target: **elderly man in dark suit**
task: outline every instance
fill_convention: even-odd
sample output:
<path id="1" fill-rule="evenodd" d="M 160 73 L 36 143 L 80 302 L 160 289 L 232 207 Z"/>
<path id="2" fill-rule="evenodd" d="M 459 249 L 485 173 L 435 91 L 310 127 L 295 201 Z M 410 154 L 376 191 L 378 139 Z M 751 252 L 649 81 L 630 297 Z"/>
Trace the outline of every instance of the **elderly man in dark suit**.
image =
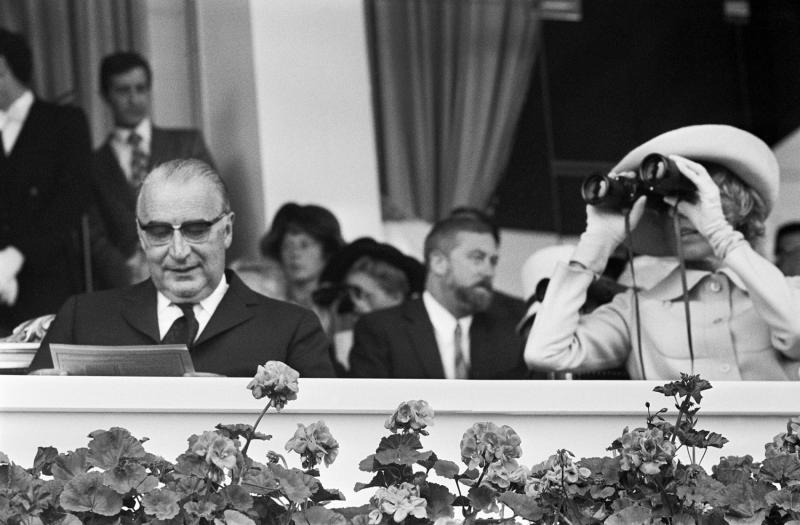
<path id="1" fill-rule="evenodd" d="M 427 270 L 426 287 L 422 297 L 405 302 L 399 306 L 365 315 L 355 325 L 353 346 L 350 356 L 351 375 L 355 377 L 457 379 L 521 379 L 529 376 L 522 354 L 523 342 L 514 329 L 524 313 L 523 302 L 494 292 L 492 285 L 498 257 L 498 245 L 491 226 L 477 217 L 455 216 L 437 222 L 426 237 L 424 250 Z"/>
<path id="2" fill-rule="evenodd" d="M 55 312 L 68 296 L 83 290 L 82 261 L 79 238 L 81 215 L 90 196 L 89 181 L 91 146 L 88 126 L 83 112 L 77 108 L 52 104 L 38 99 L 28 87 L 32 76 L 32 54 L 24 38 L 20 35 L 0 28 L 0 334 L 8 332 L 17 324 L 27 319 Z"/>
<path id="3" fill-rule="evenodd" d="M 113 116 L 115 128 L 101 147 L 95 151 L 92 164 L 93 182 L 101 226 L 110 244 L 110 249 L 102 243 L 94 243 L 103 250 L 93 250 L 99 286 L 106 287 L 128 284 L 119 280 L 135 282 L 146 276 L 146 267 L 139 251 L 135 227 L 130 218 L 134 212 L 136 193 L 144 175 L 157 165 L 170 160 L 186 158 L 196 158 L 214 166 L 200 131 L 195 129 L 162 128 L 154 125 L 151 118 L 151 98 L 152 76 L 150 65 L 141 55 L 133 52 L 119 52 L 104 57 L 100 69 L 101 93 Z M 129 273 L 118 271 L 120 265 L 127 266 Z"/>
<path id="4" fill-rule="evenodd" d="M 137 202 L 136 218 L 139 241 L 144 251 L 151 278 L 134 286 L 71 297 L 59 312 L 31 365 L 32 369 L 52 367 L 49 343 L 112 345 L 148 345 L 162 343 L 185 343 L 189 348 L 196 371 L 231 376 L 252 376 L 258 365 L 270 360 L 283 361 L 307 377 L 332 377 L 334 373 L 328 352 L 328 342 L 315 315 L 309 310 L 260 295 L 250 289 L 231 271 L 225 271 L 225 253 L 232 240 L 233 215 L 223 181 L 211 167 L 202 161 L 192 159 L 167 162 L 154 169 L 144 180 Z"/>

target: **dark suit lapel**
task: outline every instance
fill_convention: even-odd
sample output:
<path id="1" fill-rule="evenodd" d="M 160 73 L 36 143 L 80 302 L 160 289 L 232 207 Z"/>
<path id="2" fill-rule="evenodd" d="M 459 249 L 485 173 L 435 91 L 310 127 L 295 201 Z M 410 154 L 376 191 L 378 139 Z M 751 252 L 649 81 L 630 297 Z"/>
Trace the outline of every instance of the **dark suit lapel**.
<path id="1" fill-rule="evenodd" d="M 156 301 L 156 290 L 150 279 L 130 288 L 123 297 L 122 314 L 123 318 L 128 322 L 130 326 L 151 338 L 153 343 L 156 344 L 160 342 L 160 337 L 158 325 Z"/>
<path id="2" fill-rule="evenodd" d="M 406 303 L 404 317 L 408 323 L 406 327 L 411 345 L 411 350 L 417 357 L 423 368 L 427 377 L 432 378 L 444 378 L 445 376 L 440 354 L 434 333 L 434 329 L 427 312 L 421 299 L 414 299 Z"/>
<path id="3" fill-rule="evenodd" d="M 257 295 L 249 289 L 244 284 L 233 272 L 225 272 L 229 283 L 229 287 L 207 325 L 194 344 L 198 345 L 250 319 L 253 315 L 248 305 L 257 302 Z"/>
<path id="4" fill-rule="evenodd" d="M 108 140 L 97 152 L 98 159 L 95 165 L 95 172 L 93 175 L 99 194 L 106 197 L 117 196 L 124 196 L 123 201 L 127 207 L 132 210 L 135 206 L 136 192 L 129 183 Z"/>
<path id="5" fill-rule="evenodd" d="M 31 149 L 35 149 L 40 143 L 39 139 L 36 135 L 37 130 L 45 129 L 53 123 L 48 123 L 42 111 L 41 101 L 35 99 L 25 119 L 12 149 L 7 155 L 7 161 L 10 162 L 18 155 L 20 151 L 27 151 Z"/>
<path id="6" fill-rule="evenodd" d="M 151 138 L 149 168 L 150 169 L 164 162 L 176 159 L 180 152 L 175 148 L 172 138 L 167 130 L 153 126 Z"/>

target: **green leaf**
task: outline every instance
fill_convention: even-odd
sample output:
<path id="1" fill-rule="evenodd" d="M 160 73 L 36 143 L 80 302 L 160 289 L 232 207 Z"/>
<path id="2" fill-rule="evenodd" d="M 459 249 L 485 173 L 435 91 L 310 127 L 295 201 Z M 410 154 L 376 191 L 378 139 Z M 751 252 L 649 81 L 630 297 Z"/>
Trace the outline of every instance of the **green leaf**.
<path id="1" fill-rule="evenodd" d="M 760 525 L 764 522 L 766 515 L 766 510 L 762 509 L 754 514 L 752 517 L 738 517 L 730 515 L 725 515 L 725 523 L 729 525 Z M 785 525 L 789 525 L 790 521 Z"/>
<path id="2" fill-rule="evenodd" d="M 637 505 L 633 505 L 616 512 L 607 518 L 605 522 L 606 525 L 650 525 L 652 512 L 651 509 Z"/>
<path id="3" fill-rule="evenodd" d="M 223 514 L 225 519 L 225 525 L 257 525 L 254 521 L 246 515 L 240 512 L 233 510 L 225 510 Z"/>
<path id="4" fill-rule="evenodd" d="M 177 458 L 175 468 L 176 477 L 187 476 L 193 476 L 199 478 L 204 479 L 208 473 L 210 468 L 208 463 L 203 458 L 193 454 L 188 454 L 184 453 Z"/>
<path id="5" fill-rule="evenodd" d="M 144 467 L 136 463 L 129 462 L 123 465 L 119 465 L 115 468 L 107 471 L 103 473 L 103 482 L 108 486 L 120 494 L 126 494 L 132 490 L 136 490 L 141 494 L 147 493 L 158 486 L 158 479 L 153 476 L 149 476 Z"/>
<path id="6" fill-rule="evenodd" d="M 469 490 L 468 495 L 469 500 L 474 508 L 486 512 L 493 512 L 495 505 L 495 500 L 497 496 L 497 492 L 493 489 L 484 485 L 473 487 Z"/>
<path id="7" fill-rule="evenodd" d="M 223 435 L 231 439 L 235 439 L 239 437 L 246 439 L 252 434 L 252 440 L 270 440 L 273 436 L 259 432 L 253 433 L 253 426 L 248 424 L 218 424 L 215 428 L 222 431 Z"/>
<path id="8" fill-rule="evenodd" d="M 498 500 L 513 510 L 515 514 L 522 518 L 536 523 L 544 517 L 544 510 L 537 503 L 535 498 L 521 494 L 510 492 L 505 492 L 499 496 Z"/>
<path id="9" fill-rule="evenodd" d="M 59 454 L 56 458 L 51 468 L 54 478 L 59 480 L 68 481 L 77 476 L 85 473 L 90 467 L 87 458 L 88 452 L 88 448 L 80 448 L 65 454 Z"/>
<path id="10" fill-rule="evenodd" d="M 293 515 L 293 520 L 295 524 L 309 525 L 345 525 L 348 523 L 346 518 L 343 515 L 321 506 L 313 506 L 304 511 L 296 512 Z"/>
<path id="11" fill-rule="evenodd" d="M 692 428 L 681 428 L 676 432 L 681 443 L 691 447 L 706 448 L 711 447 L 720 448 L 729 441 L 720 434 L 703 430 L 696 430 Z"/>
<path id="12" fill-rule="evenodd" d="M 7 464 L 11 463 L 10 459 L 9 458 L 4 452 L 0 451 L 0 465 L 5 464 Z"/>
<path id="13" fill-rule="evenodd" d="M 253 500 L 248 491 L 243 487 L 239 485 L 231 485 L 223 488 L 221 493 L 227 505 L 228 505 L 239 511 L 245 512 L 249 510 L 253 507 Z"/>
<path id="14" fill-rule="evenodd" d="M 72 514 L 68 513 L 55 523 L 55 525 L 83 525 L 79 518 Z"/>
<path id="15" fill-rule="evenodd" d="M 359 462 L 359 470 L 367 472 L 375 472 L 375 454 L 371 454 Z"/>
<path id="16" fill-rule="evenodd" d="M 434 465 L 433 468 L 436 474 L 442 477 L 449 479 L 455 479 L 459 472 L 459 465 L 451 461 L 445 460 L 437 460 Z"/>
<path id="17" fill-rule="evenodd" d="M 268 467 L 279 481 L 281 490 L 286 497 L 295 503 L 303 503 L 307 501 L 319 486 L 319 481 L 315 478 L 306 474 L 302 471 L 298 469 L 287 469 L 275 464 L 270 464 Z"/>
<path id="18" fill-rule="evenodd" d="M 800 480 L 800 459 L 795 455 L 782 455 L 764 459 L 759 472 L 759 478 L 770 482 L 783 483 L 790 480 Z"/>
<path id="19" fill-rule="evenodd" d="M 254 492 L 258 494 L 269 495 L 280 489 L 280 482 L 271 469 L 268 469 L 267 466 L 254 462 L 253 466 L 244 474 L 241 485 L 251 492 Z"/>
<path id="20" fill-rule="evenodd" d="M 615 485 L 619 482 L 620 476 L 620 464 L 619 457 L 594 457 L 582 459 L 576 463 L 580 467 L 588 468 L 592 474 L 593 483 L 601 483 L 605 485 Z"/>
<path id="21" fill-rule="evenodd" d="M 375 455 L 375 459 L 379 464 L 386 465 L 396 464 L 411 466 L 421 461 L 426 461 L 433 453 L 429 451 L 420 453 L 418 451 L 422 446 L 418 436 L 414 433 L 408 433 L 406 434 L 395 434 L 381 439 L 380 443 Z"/>
<path id="22" fill-rule="evenodd" d="M 426 483 L 422 488 L 419 495 L 427 500 L 427 516 L 428 520 L 433 521 L 440 517 L 453 517 L 453 503 L 455 496 L 443 485 L 432 483 Z"/>
<path id="23" fill-rule="evenodd" d="M 76 512 L 92 512 L 105 516 L 114 516 L 121 510 L 122 504 L 121 496 L 103 484 L 102 475 L 96 471 L 77 475 L 67 482 L 59 499 L 60 503 L 64 510 Z"/>
<path id="24" fill-rule="evenodd" d="M 168 489 L 155 489 L 142 497 L 142 504 L 147 515 L 153 515 L 160 520 L 168 520 L 176 517 L 180 511 L 179 502 L 181 497 L 175 492 Z"/>
<path id="25" fill-rule="evenodd" d="M 766 508 L 767 504 L 765 495 L 775 489 L 772 486 L 747 480 L 739 483 L 735 483 L 727 486 L 723 492 L 729 510 L 728 514 L 739 517 L 751 517 L 760 510 Z"/>
<path id="26" fill-rule="evenodd" d="M 750 479 L 753 472 L 758 469 L 753 465 L 753 460 L 752 456 L 747 455 L 745 456 L 730 456 L 720 459 L 718 465 L 712 467 L 714 477 L 721 482 L 726 485 Z"/>
<path id="27" fill-rule="evenodd" d="M 32 474 L 36 477 L 42 473 L 46 475 L 52 475 L 51 468 L 52 463 L 53 463 L 58 455 L 58 450 L 53 447 L 38 447 L 36 455 L 34 459 Z"/>
<path id="28" fill-rule="evenodd" d="M 784 488 L 766 495 L 766 499 L 767 503 L 773 504 L 784 510 L 792 512 L 800 512 L 800 493 L 788 488 Z"/>
<path id="29" fill-rule="evenodd" d="M 325 489 L 320 485 L 317 491 L 313 494 L 311 499 L 316 503 L 321 503 L 331 501 L 343 501 L 346 499 L 343 493 L 336 489 Z"/>
<path id="30" fill-rule="evenodd" d="M 118 465 L 121 458 L 142 458 L 146 453 L 139 440 L 133 437 L 127 429 L 118 427 L 114 427 L 109 430 L 96 430 L 88 435 L 93 439 L 88 443 L 89 453 L 88 458 L 90 463 L 95 466 L 108 470 L 114 468 Z"/>

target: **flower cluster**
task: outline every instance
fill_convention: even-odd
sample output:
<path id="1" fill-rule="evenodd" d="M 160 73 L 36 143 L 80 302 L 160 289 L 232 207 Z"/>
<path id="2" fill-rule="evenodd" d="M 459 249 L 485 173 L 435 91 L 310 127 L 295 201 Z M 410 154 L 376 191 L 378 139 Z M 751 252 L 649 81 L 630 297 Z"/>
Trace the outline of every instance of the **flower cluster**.
<path id="1" fill-rule="evenodd" d="M 638 470 L 645 475 L 653 475 L 658 474 L 662 465 L 671 464 L 676 451 L 675 445 L 665 437 L 661 429 L 655 427 L 646 429 L 638 428 L 631 431 L 626 427 L 619 439 L 621 445 L 620 456 L 620 466 L 623 471 Z"/>
<path id="2" fill-rule="evenodd" d="M 573 455 L 569 451 L 563 450 L 551 456 L 543 463 L 530 469 L 536 473 L 525 480 L 525 494 L 532 497 L 538 497 L 554 488 L 563 489 L 565 485 L 573 485 L 584 484 L 588 482 L 592 474 L 591 470 L 575 463 Z"/>
<path id="3" fill-rule="evenodd" d="M 434 412 L 431 406 L 425 400 L 412 400 L 401 403 L 391 416 L 385 422 L 385 428 L 394 433 L 401 431 L 405 432 L 414 431 L 427 435 L 425 428 L 433 424 Z"/>
<path id="4" fill-rule="evenodd" d="M 521 439 L 514 429 L 506 425 L 498 426 L 490 422 L 480 422 L 475 424 L 464 433 L 460 445 L 462 460 L 471 469 L 481 469 L 495 463 L 506 464 L 512 462 L 521 456 Z"/>
<path id="5" fill-rule="evenodd" d="M 264 365 L 258 365 L 256 374 L 247 386 L 252 392 L 253 396 L 257 399 L 268 397 L 275 408 L 279 411 L 286 405 L 288 401 L 297 399 L 299 373 L 281 361 L 269 361 Z"/>
<path id="6" fill-rule="evenodd" d="M 312 468 L 316 465 L 324 462 L 325 466 L 330 466 L 336 458 L 339 450 L 339 443 L 334 439 L 327 426 L 322 420 L 307 426 L 299 424 L 294 436 L 286 443 L 285 448 L 288 451 L 295 451 L 303 457 L 303 464 L 304 468 Z"/>
<path id="7" fill-rule="evenodd" d="M 427 517 L 427 501 L 420 496 L 418 486 L 405 482 L 397 486 L 392 486 L 378 489 L 372 499 L 373 504 L 375 508 L 369 513 L 369 524 L 374 525 L 380 524 L 383 519 L 383 514 L 389 515 L 397 523 L 403 522 L 409 515 L 421 519 Z"/>

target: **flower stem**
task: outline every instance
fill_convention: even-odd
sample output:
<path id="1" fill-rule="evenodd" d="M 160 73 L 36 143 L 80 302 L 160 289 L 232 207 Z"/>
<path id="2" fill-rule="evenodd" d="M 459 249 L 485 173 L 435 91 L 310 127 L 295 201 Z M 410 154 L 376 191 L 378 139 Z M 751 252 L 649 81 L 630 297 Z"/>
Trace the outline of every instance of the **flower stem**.
<path id="1" fill-rule="evenodd" d="M 242 455 L 246 455 L 247 451 L 252 440 L 256 432 L 256 430 L 260 422 L 268 410 L 272 405 L 272 401 L 271 398 L 260 414 L 255 423 L 252 429 L 242 450 Z"/>

